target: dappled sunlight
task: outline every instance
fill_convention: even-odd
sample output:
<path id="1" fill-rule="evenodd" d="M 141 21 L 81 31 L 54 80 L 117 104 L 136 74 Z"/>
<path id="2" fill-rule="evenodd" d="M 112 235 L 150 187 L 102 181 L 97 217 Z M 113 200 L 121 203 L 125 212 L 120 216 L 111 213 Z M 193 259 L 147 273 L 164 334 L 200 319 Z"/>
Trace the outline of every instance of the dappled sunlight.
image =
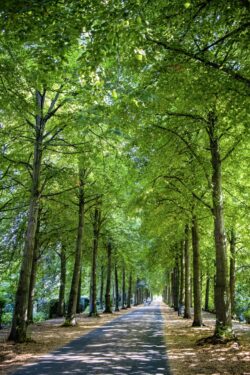
<path id="1" fill-rule="evenodd" d="M 192 319 L 187 320 L 177 316 L 177 312 L 165 306 L 162 309 L 165 319 L 165 337 L 168 350 L 168 358 L 170 362 L 171 369 L 175 375 L 190 375 L 194 374 L 201 375 L 232 375 L 249 374 L 250 362 L 250 357 L 249 347 L 250 330 L 248 326 L 241 323 L 234 324 L 235 333 L 240 336 L 240 342 L 241 343 L 234 342 L 224 345 L 216 345 L 208 344 L 201 346 L 196 345 L 198 339 L 212 335 L 214 330 L 215 320 L 215 316 L 209 313 L 203 312 L 205 327 L 192 327 Z M 245 343 L 244 351 L 240 344 Z"/>
<path id="2" fill-rule="evenodd" d="M 62 348 L 42 357 L 39 361 L 23 368 L 15 374 L 18 375 L 71 374 L 79 373 L 92 375 L 97 374 L 156 374 L 161 375 L 166 374 L 170 374 L 168 367 L 166 350 L 163 333 L 164 326 L 162 316 L 157 305 L 156 306 L 141 307 L 110 322 L 82 337 L 74 340 Z"/>

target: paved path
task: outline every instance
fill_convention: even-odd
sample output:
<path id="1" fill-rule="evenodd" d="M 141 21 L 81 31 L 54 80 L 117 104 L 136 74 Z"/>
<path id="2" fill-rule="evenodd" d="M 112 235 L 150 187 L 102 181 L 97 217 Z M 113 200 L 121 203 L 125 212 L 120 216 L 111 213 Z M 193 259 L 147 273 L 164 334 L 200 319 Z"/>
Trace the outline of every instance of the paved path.
<path id="1" fill-rule="evenodd" d="M 52 375 L 81 374 L 95 375 L 100 374 L 104 375 L 113 374 L 117 375 L 126 374 L 136 375 L 149 374 L 161 375 L 165 374 L 170 375 L 170 371 L 168 365 L 163 334 L 164 327 L 159 305 L 153 303 L 151 306 L 141 307 L 110 322 L 86 335 L 72 341 L 67 345 L 41 358 L 37 363 L 26 365 L 19 369 L 14 375 Z"/>

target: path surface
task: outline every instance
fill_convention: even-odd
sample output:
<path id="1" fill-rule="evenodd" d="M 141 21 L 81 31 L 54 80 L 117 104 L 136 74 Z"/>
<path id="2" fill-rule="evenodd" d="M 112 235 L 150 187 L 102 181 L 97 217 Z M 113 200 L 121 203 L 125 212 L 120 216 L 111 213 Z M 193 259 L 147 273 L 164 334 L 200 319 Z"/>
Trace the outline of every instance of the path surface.
<path id="1" fill-rule="evenodd" d="M 37 362 L 24 366 L 14 373 L 14 375 L 38 375 L 81 374 L 95 375 L 100 374 L 104 375 L 111 374 L 119 375 L 121 374 L 144 375 L 148 374 L 163 375 L 170 375 L 167 359 L 163 333 L 164 325 L 159 304 L 152 304 L 151 306 L 141 307 L 112 321 L 82 337 L 74 340 L 64 347 L 57 350 L 43 357 Z"/>

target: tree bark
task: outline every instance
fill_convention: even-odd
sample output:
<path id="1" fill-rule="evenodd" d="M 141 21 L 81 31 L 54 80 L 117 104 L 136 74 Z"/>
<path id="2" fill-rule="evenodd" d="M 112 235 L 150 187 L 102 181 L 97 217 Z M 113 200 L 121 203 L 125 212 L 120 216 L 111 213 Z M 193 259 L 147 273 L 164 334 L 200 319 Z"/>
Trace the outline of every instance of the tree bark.
<path id="1" fill-rule="evenodd" d="M 82 278 L 82 269 L 80 268 L 79 284 L 78 285 L 77 301 L 76 312 L 79 313 L 81 312 L 81 294 Z"/>
<path id="2" fill-rule="evenodd" d="M 179 299 L 179 306 L 183 306 L 184 304 L 184 266 L 183 262 L 184 260 L 183 253 L 184 241 L 181 242 L 180 251 L 179 261 L 180 267 L 180 282 Z"/>
<path id="3" fill-rule="evenodd" d="M 207 276 L 206 282 L 205 297 L 205 311 L 209 311 L 209 301 L 210 285 L 210 277 L 208 273 Z"/>
<path id="4" fill-rule="evenodd" d="M 127 302 L 127 308 L 131 308 L 131 304 L 132 290 L 132 272 L 130 272 L 129 279 L 128 295 Z"/>
<path id="5" fill-rule="evenodd" d="M 215 114 L 211 112 L 208 117 L 209 124 L 207 129 L 210 141 L 211 163 L 213 173 L 212 174 L 212 194 L 213 206 L 214 228 L 214 235 L 216 254 L 216 274 L 215 297 L 216 321 L 214 336 L 220 339 L 229 339 L 233 337 L 231 315 L 230 296 L 228 278 L 228 265 L 226 245 L 226 240 L 224 224 L 223 202 L 222 185 L 222 172 L 221 159 L 219 145 L 219 139 L 216 128 L 217 120 Z"/>
<path id="6" fill-rule="evenodd" d="M 66 277 L 66 253 L 64 245 L 62 243 L 61 247 L 60 260 L 60 279 L 59 298 L 57 315 L 60 317 L 64 316 L 65 312 L 65 297 Z"/>
<path id="7" fill-rule="evenodd" d="M 179 303 L 179 269 L 178 258 L 178 254 L 175 258 L 175 266 L 173 272 L 173 294 L 174 310 L 177 311 L 178 311 Z"/>
<path id="8" fill-rule="evenodd" d="M 69 299 L 68 307 L 65 321 L 64 325 L 69 326 L 73 326 L 77 324 L 76 319 L 76 312 L 78 295 L 79 283 L 81 268 L 82 250 L 82 246 L 84 227 L 85 202 L 84 195 L 84 175 L 85 175 L 84 171 L 80 167 L 79 172 L 79 186 L 78 209 L 78 229 L 77 234 L 76 247 L 73 272 L 70 292 Z"/>
<path id="9" fill-rule="evenodd" d="M 118 279 L 118 275 L 117 264 L 115 264 L 115 311 L 119 311 L 119 290 Z"/>
<path id="10" fill-rule="evenodd" d="M 112 245 L 110 239 L 107 244 L 107 279 L 106 283 L 105 302 L 105 308 L 104 313 L 112 313 L 112 308 L 110 295 L 111 293 L 111 269 L 112 251 Z"/>
<path id="11" fill-rule="evenodd" d="M 185 300 L 184 317 L 185 319 L 189 319 L 191 318 L 190 301 L 190 264 L 189 245 L 189 227 L 187 224 L 185 227 L 185 243 L 184 247 L 185 265 Z"/>
<path id="12" fill-rule="evenodd" d="M 234 230 L 232 228 L 231 232 L 230 241 L 230 290 L 231 310 L 231 314 L 233 318 L 235 314 L 235 284 L 236 280 L 235 263 L 236 243 L 236 238 Z"/>
<path id="13" fill-rule="evenodd" d="M 92 259 L 91 280 L 91 290 L 90 307 L 89 316 L 98 316 L 96 301 L 97 297 L 96 276 L 96 265 L 97 261 L 98 243 L 99 239 L 100 223 L 101 217 L 100 219 L 101 212 L 100 214 L 100 210 L 97 206 L 95 209 L 94 215 L 93 232 L 93 244 Z"/>
<path id="14" fill-rule="evenodd" d="M 28 308 L 28 304 L 32 263 L 34 251 L 38 217 L 40 194 L 40 182 L 41 168 L 43 149 L 43 136 L 46 122 L 43 117 L 43 113 L 45 94 L 42 94 L 36 90 L 36 100 L 37 112 L 35 126 L 35 139 L 33 157 L 32 182 L 29 206 L 27 230 L 26 229 L 25 241 L 19 279 L 16 295 L 11 331 L 8 339 L 17 342 L 25 342 L 27 338 Z"/>
<path id="15" fill-rule="evenodd" d="M 125 265 L 123 265 L 122 274 L 122 309 L 126 309 L 126 276 Z"/>
<path id="16" fill-rule="evenodd" d="M 193 281 L 194 303 L 194 313 L 193 326 L 199 326 L 199 327 L 203 325 L 202 319 L 201 298 L 200 267 L 200 252 L 199 239 L 198 228 L 197 219 L 195 215 L 193 215 L 192 222 L 192 237 L 193 259 Z"/>
<path id="17" fill-rule="evenodd" d="M 37 222 L 37 226 L 35 238 L 34 252 L 33 253 L 32 266 L 30 280 L 29 292 L 28 303 L 28 324 L 33 323 L 33 303 L 35 290 L 35 286 L 37 270 L 39 254 L 39 239 L 40 223 L 41 209 L 39 209 Z"/>
<path id="18" fill-rule="evenodd" d="M 100 278 L 100 292 L 99 296 L 100 304 L 100 309 L 103 310 L 104 306 L 103 301 L 104 285 L 104 266 L 102 263 L 101 267 Z M 105 299 L 106 301 L 106 298 Z"/>

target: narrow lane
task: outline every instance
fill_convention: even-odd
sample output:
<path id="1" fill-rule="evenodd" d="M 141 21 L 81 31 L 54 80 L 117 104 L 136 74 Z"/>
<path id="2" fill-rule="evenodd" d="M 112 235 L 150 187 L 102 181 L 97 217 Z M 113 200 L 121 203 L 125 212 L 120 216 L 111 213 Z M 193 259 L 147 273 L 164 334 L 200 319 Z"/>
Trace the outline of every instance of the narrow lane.
<path id="1" fill-rule="evenodd" d="M 120 375 L 125 374 L 140 375 L 144 374 L 166 375 L 170 375 L 163 333 L 164 326 L 159 304 L 152 304 L 151 306 L 141 307 L 112 321 L 82 337 L 72 341 L 67 345 L 41 358 L 38 362 L 24 366 L 17 371 L 14 375 L 48 375 L 71 374 L 106 375 L 111 374 Z"/>

